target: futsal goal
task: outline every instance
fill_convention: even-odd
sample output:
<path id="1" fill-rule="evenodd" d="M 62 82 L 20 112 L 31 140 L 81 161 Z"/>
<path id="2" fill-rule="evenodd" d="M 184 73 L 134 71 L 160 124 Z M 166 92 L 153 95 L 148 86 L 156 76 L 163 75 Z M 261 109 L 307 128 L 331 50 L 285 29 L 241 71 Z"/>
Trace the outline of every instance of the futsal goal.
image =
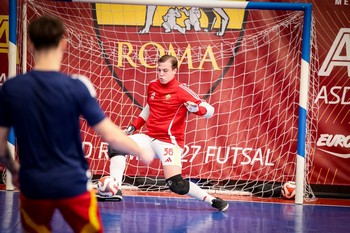
<path id="1" fill-rule="evenodd" d="M 91 79 L 97 91 L 100 104 L 110 118 L 119 126 L 126 128 L 138 115 L 147 102 L 145 97 L 147 84 L 156 77 L 156 62 L 162 54 L 171 54 L 179 58 L 179 70 L 176 77 L 216 108 L 213 118 L 205 119 L 189 113 L 185 133 L 185 146 L 182 161 L 184 178 L 191 180 L 209 192 L 242 195 L 274 196 L 285 181 L 297 181 L 296 204 L 314 198 L 309 181 L 314 159 L 317 124 L 318 106 L 315 102 L 318 86 L 316 73 L 317 55 L 311 12 L 311 4 L 266 2 L 230 1 L 140 0 L 123 1 L 113 0 L 90 1 L 86 0 L 68 1 L 42 1 L 20 0 L 18 6 L 18 35 L 25 35 L 26 24 L 39 15 L 54 15 L 63 19 L 67 28 L 68 49 L 63 61 L 62 72 L 84 75 Z M 141 190 L 166 190 L 161 164 L 157 159 L 148 166 L 143 165 L 138 159 L 129 155 L 124 180 L 124 186 Z M 106 143 L 92 131 L 82 118 L 81 130 L 85 153 L 95 178 L 109 174 L 109 162 Z M 25 65 L 17 71 L 24 72 L 33 66 L 33 56 L 25 46 L 24 39 L 18 36 L 21 63 Z M 148 131 L 145 126 L 140 132 Z"/>

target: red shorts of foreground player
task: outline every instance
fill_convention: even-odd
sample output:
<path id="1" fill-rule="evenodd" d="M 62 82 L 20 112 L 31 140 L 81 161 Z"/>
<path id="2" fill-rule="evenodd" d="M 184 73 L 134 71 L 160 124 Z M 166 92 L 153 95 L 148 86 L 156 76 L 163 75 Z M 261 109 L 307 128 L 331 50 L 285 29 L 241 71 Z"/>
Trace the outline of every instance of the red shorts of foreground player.
<path id="1" fill-rule="evenodd" d="M 56 208 L 58 209 L 64 218 L 75 232 L 94 232 L 103 233 L 103 228 L 100 213 L 98 210 L 98 205 L 94 190 L 93 190 L 72 198 L 56 199 L 46 200 L 30 199 L 21 194 L 20 199 L 21 202 L 20 207 L 21 217 L 24 229 L 27 232 L 38 232 L 42 233 L 51 232 L 51 220 Z"/>

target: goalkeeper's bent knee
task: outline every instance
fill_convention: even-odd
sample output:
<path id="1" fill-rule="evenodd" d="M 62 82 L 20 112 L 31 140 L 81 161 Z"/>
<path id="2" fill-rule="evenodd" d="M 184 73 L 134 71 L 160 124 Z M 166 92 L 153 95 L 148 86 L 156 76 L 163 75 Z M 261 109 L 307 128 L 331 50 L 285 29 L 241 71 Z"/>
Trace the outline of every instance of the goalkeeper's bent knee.
<path id="1" fill-rule="evenodd" d="M 189 181 L 183 179 L 181 175 L 182 174 L 180 174 L 169 178 L 170 179 L 166 179 L 166 182 L 169 187 L 170 190 L 175 193 L 180 195 L 184 195 L 188 193 L 190 188 Z"/>
<path id="2" fill-rule="evenodd" d="M 115 156 L 126 156 L 126 155 L 125 153 L 114 149 L 109 146 L 108 147 L 108 154 L 109 158 L 111 158 Z"/>

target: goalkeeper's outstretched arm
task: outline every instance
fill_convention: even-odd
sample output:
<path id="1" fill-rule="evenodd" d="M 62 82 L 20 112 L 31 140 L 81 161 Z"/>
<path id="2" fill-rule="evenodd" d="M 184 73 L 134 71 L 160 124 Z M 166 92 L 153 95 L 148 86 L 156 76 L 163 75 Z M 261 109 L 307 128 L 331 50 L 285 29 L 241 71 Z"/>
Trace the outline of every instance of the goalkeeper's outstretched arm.
<path id="1" fill-rule="evenodd" d="M 150 113 L 150 109 L 148 103 L 143 109 L 140 114 L 128 128 L 124 131 L 127 135 L 131 135 L 135 130 L 139 130 L 146 122 L 148 118 Z"/>
<path id="2" fill-rule="evenodd" d="M 188 101 L 184 103 L 184 104 L 188 111 L 197 115 L 204 116 L 202 117 L 208 118 L 212 117 L 214 113 L 214 107 L 209 104 L 206 102 L 200 102 L 199 104 L 191 101 Z"/>

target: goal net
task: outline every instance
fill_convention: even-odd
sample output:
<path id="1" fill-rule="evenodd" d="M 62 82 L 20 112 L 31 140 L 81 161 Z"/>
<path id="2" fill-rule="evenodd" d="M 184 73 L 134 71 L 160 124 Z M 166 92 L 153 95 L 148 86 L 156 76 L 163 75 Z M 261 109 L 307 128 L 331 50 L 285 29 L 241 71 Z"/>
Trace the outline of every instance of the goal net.
<path id="1" fill-rule="evenodd" d="M 176 78 L 187 85 L 215 108 L 215 115 L 208 120 L 189 113 L 185 133 L 185 146 L 182 160 L 183 168 L 183 177 L 192 181 L 211 192 L 239 194 L 253 194 L 261 196 L 275 196 L 283 182 L 295 180 L 298 139 L 299 97 L 300 99 L 303 20 L 304 15 L 303 11 L 273 10 L 253 10 L 228 8 L 205 8 L 192 6 L 159 6 L 66 2 L 42 0 L 43 1 L 22 0 L 18 10 L 19 35 L 24 25 L 39 15 L 54 15 L 63 19 L 67 28 L 68 48 L 63 61 L 62 72 L 85 75 L 91 80 L 97 90 L 99 102 L 110 118 L 118 125 L 125 129 L 138 115 L 146 103 L 146 88 L 148 83 L 156 77 L 156 64 L 159 57 L 164 54 L 174 54 L 179 60 L 179 70 Z M 314 197 L 308 181 L 311 173 L 315 149 L 318 107 L 314 101 L 317 94 L 318 82 L 316 76 L 317 59 L 313 56 L 317 53 L 312 33 L 310 65 L 310 79 L 308 91 L 308 111 L 306 123 L 304 197 Z M 136 157 L 128 156 L 124 186 L 141 190 L 166 190 L 162 167 L 159 160 L 155 159 L 150 166 L 145 166 Z M 85 152 L 95 178 L 109 174 L 109 159 L 107 155 L 107 144 L 88 127 L 82 118 L 81 129 Z M 22 7 L 27 6 L 27 20 L 23 25 Z M 29 51 L 26 63 L 29 68 L 33 65 L 33 58 Z M 145 126 L 140 132 L 148 131 Z"/>

